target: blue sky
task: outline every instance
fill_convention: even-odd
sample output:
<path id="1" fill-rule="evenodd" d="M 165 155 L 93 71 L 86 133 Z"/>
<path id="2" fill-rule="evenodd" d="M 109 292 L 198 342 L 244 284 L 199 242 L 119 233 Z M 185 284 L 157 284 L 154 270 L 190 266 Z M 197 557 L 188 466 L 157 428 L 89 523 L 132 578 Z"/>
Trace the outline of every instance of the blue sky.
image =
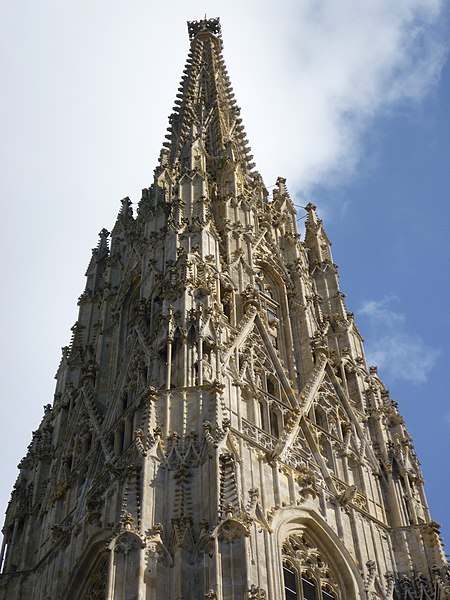
<path id="1" fill-rule="evenodd" d="M 316 203 L 333 243 L 334 260 L 339 264 L 342 290 L 366 340 L 367 355 L 379 364 L 379 371 L 406 420 L 422 465 L 433 518 L 443 524 L 444 538 L 450 542 L 450 407 L 448 399 L 449 314 L 448 247 L 450 176 L 450 78 L 447 41 L 449 6 L 438 0 L 316 1 L 236 1 L 172 2 L 156 8 L 147 1 L 23 1 L 0 4 L 0 55 L 3 89 L 0 97 L 1 165 L 3 292 L 1 296 L 2 362 L 0 433 L 0 507 L 6 506 L 20 460 L 41 417 L 43 405 L 52 402 L 54 379 L 62 347 L 70 341 L 70 328 L 77 316 L 76 301 L 84 286 L 83 275 L 101 227 L 112 227 L 124 195 L 137 202 L 141 188 L 150 185 L 187 52 L 186 21 L 208 16 L 221 16 L 224 39 L 224 55 L 256 163 L 268 187 L 280 175 L 285 176 L 297 204 Z"/>

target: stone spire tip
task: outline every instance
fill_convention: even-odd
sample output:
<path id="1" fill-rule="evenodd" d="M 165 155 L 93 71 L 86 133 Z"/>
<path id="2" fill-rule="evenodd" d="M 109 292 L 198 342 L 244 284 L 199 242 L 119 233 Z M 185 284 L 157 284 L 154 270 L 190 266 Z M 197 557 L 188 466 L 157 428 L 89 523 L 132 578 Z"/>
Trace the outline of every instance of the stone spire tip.
<path id="1" fill-rule="evenodd" d="M 218 38 L 222 41 L 220 19 L 218 18 L 212 18 L 208 19 L 205 13 L 205 18 L 198 21 L 187 21 L 188 29 L 189 39 L 192 40 L 200 33 L 208 33 L 213 35 Z"/>
<path id="2" fill-rule="evenodd" d="M 313 203 L 309 202 L 304 208 L 308 213 L 317 211 L 316 210 L 316 207 Z"/>

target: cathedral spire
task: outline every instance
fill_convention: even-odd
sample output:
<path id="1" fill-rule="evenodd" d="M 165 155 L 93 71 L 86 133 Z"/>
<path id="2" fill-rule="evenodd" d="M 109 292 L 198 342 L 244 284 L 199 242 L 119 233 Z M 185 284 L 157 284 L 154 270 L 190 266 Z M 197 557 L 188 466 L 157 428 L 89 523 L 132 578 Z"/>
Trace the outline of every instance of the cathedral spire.
<path id="1" fill-rule="evenodd" d="M 254 166 L 240 116 L 240 110 L 237 106 L 222 55 L 222 42 L 220 22 L 218 18 L 210 19 L 188 22 L 190 49 L 173 110 L 169 120 L 170 124 L 164 145 L 168 153 L 163 150 L 161 162 L 179 167 L 182 172 L 196 169 L 214 176 L 225 160 L 239 164 L 243 172 L 250 173 Z"/>
<path id="2" fill-rule="evenodd" d="M 221 55 L 222 41 L 218 18 L 188 23 L 191 48 L 169 134 L 153 184 L 144 191 L 134 219 L 131 200 L 126 196 L 111 234 L 103 228 L 90 263 L 70 346 L 65 348 L 58 372 L 53 409 L 49 404 L 23 461 L 6 515 L 0 562 L 0 600 L 57 598 L 63 600 L 183 599 L 274 600 L 303 597 L 325 600 L 444 600 L 450 593 L 439 532 L 428 511 L 420 468 L 409 434 L 393 400 L 373 368 L 367 369 L 362 340 L 351 313 L 346 311 L 327 235 L 312 203 L 307 206 L 305 243 L 298 238 L 295 207 L 283 178 L 279 177 L 270 200 L 258 173 L 252 171 L 245 137 Z"/>

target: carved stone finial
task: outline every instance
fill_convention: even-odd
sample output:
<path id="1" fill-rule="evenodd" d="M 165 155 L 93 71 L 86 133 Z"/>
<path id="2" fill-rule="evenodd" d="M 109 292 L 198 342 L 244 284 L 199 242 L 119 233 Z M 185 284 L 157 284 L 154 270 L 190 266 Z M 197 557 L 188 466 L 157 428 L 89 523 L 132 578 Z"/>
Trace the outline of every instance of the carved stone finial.
<path id="1" fill-rule="evenodd" d="M 129 530 L 133 529 L 134 525 L 134 519 L 132 515 L 130 513 L 126 512 L 123 516 L 121 520 L 121 524 L 124 530 Z"/>
<path id="2" fill-rule="evenodd" d="M 124 217 L 132 217 L 133 213 L 133 211 L 131 207 L 132 203 L 129 197 L 126 197 L 121 200 L 122 209 L 121 207 L 120 215 Z"/>
<path id="3" fill-rule="evenodd" d="M 365 589 L 367 593 L 371 588 L 375 580 L 376 574 L 376 565 L 375 561 L 371 560 L 370 560 L 366 562 L 367 572 L 364 584 L 364 589 Z"/>
<path id="4" fill-rule="evenodd" d="M 189 39 L 192 40 L 200 33 L 209 33 L 221 39 L 221 27 L 219 18 L 213 18 L 207 19 L 205 14 L 205 18 L 198 21 L 188 21 L 188 29 Z"/>
<path id="5" fill-rule="evenodd" d="M 106 240 L 109 237 L 110 233 L 106 228 L 102 228 L 102 229 L 99 233 L 100 243 L 102 240 Z"/>

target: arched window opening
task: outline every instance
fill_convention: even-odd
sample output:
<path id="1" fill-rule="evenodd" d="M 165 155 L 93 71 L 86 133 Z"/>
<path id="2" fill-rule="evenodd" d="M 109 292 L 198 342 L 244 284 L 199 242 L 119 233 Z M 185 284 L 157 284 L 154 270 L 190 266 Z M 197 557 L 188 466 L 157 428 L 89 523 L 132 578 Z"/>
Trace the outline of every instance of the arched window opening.
<path id="1" fill-rule="evenodd" d="M 190 329 L 189 327 L 188 338 L 189 342 L 192 347 L 195 344 L 197 335 L 196 330 L 194 325 L 191 325 Z"/>
<path id="2" fill-rule="evenodd" d="M 316 425 L 323 429 L 327 429 L 326 416 L 324 412 L 320 407 L 316 407 L 314 410 L 314 416 Z"/>
<path id="3" fill-rule="evenodd" d="M 172 347 L 172 360 L 175 355 L 179 349 L 181 345 L 181 336 L 179 328 L 177 327 L 174 334 L 173 338 Z"/>
<path id="4" fill-rule="evenodd" d="M 258 401 L 259 412 L 260 424 L 261 429 L 265 431 L 267 431 L 266 407 L 264 402 Z"/>
<path id="5" fill-rule="evenodd" d="M 120 404 L 120 414 L 123 414 L 127 408 L 128 406 L 128 390 L 125 390 L 122 395 L 121 397 Z"/>
<path id="6" fill-rule="evenodd" d="M 345 373 L 348 393 L 351 401 L 355 403 L 359 407 L 361 403 L 360 400 L 357 377 L 355 370 L 352 367 L 351 369 L 347 366 L 345 369 Z"/>
<path id="7" fill-rule="evenodd" d="M 123 450 L 126 450 L 130 445 L 132 440 L 133 422 L 133 417 L 134 416 L 130 415 L 125 418 L 124 425 L 124 431 Z"/>
<path id="8" fill-rule="evenodd" d="M 277 412 L 272 407 L 269 412 L 270 422 L 270 432 L 274 437 L 278 438 L 280 437 L 279 416 Z"/>
<path id="9" fill-rule="evenodd" d="M 119 423 L 116 427 L 114 435 L 114 452 L 116 456 L 120 456 L 122 453 L 124 449 L 123 444 L 124 446 L 124 426 L 123 422 L 119 422 Z"/>
<path id="10" fill-rule="evenodd" d="M 337 584 L 333 574 L 328 565 L 317 548 L 315 548 L 305 534 L 293 534 L 283 543 L 283 566 L 284 600 L 341 600 Z"/>
<path id="11" fill-rule="evenodd" d="M 286 600 L 295 600 L 299 597 L 296 579 L 296 573 L 291 567 L 289 563 L 284 563 L 283 568 L 285 595 Z"/>
<path id="12" fill-rule="evenodd" d="M 221 283 L 220 290 L 220 295 L 222 303 L 224 313 L 228 320 L 230 320 L 232 303 L 233 299 L 233 292 L 232 288 L 229 284 L 225 284 Z"/>
<path id="13" fill-rule="evenodd" d="M 306 575 L 302 575 L 301 579 L 303 595 L 304 600 L 317 600 L 318 597 L 316 593 L 317 589 L 316 583 L 311 577 L 311 579 Z"/>
<path id="14" fill-rule="evenodd" d="M 408 495 L 406 488 L 405 481 L 400 467 L 398 463 L 396 458 L 394 457 L 392 464 L 392 475 L 395 487 L 396 487 L 400 506 L 403 514 L 404 522 L 409 525 L 412 521 L 412 516 L 409 504 L 407 499 Z"/>
<path id="15" fill-rule="evenodd" d="M 277 390 L 275 382 L 269 377 L 267 377 L 266 382 L 267 389 L 267 393 L 274 397 L 277 397 Z"/>
<path id="16" fill-rule="evenodd" d="M 275 286 L 271 283 L 269 283 L 264 275 L 261 275 L 257 280 L 256 285 L 260 293 L 260 298 L 261 306 L 267 319 L 271 341 L 275 348 L 278 348 L 278 336 L 277 331 L 280 315 L 280 305 L 277 296 Z"/>
<path id="17" fill-rule="evenodd" d="M 92 444 L 92 433 L 89 431 L 84 434 L 84 435 L 82 439 L 82 453 L 83 457 L 87 455 L 89 452 L 91 448 Z"/>
<path id="18" fill-rule="evenodd" d="M 106 596 L 108 565 L 108 561 L 106 556 L 102 556 L 97 562 L 92 570 L 89 578 L 86 582 L 83 590 L 80 596 L 76 596 L 82 600 L 105 600 Z"/>

